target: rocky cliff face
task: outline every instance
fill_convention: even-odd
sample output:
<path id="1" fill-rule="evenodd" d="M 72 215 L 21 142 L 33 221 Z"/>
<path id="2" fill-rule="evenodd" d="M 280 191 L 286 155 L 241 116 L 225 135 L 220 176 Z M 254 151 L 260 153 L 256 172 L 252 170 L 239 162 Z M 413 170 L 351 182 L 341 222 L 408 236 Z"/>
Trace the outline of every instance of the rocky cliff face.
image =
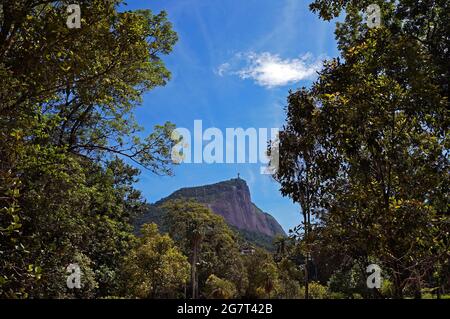
<path id="1" fill-rule="evenodd" d="M 231 179 L 231 180 L 198 187 L 183 188 L 173 193 L 169 196 L 154 204 L 158 206 L 166 201 L 180 198 L 193 199 L 207 206 L 214 212 L 224 217 L 227 223 L 235 227 L 240 230 L 261 234 L 271 237 L 278 235 L 285 235 L 284 231 L 277 221 L 271 215 L 260 210 L 251 200 L 250 192 L 246 182 L 242 179 Z"/>

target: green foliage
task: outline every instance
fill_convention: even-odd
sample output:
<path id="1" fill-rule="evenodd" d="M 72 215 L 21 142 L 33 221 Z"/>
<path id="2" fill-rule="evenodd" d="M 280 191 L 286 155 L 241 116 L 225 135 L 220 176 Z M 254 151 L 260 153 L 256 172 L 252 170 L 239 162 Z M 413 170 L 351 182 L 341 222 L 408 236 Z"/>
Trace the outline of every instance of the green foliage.
<path id="1" fill-rule="evenodd" d="M 159 234 L 156 224 L 147 224 L 143 226 L 141 231 L 142 235 L 136 247 L 129 254 L 124 261 L 123 279 L 125 283 L 124 294 L 141 298 L 172 298 L 179 297 L 189 278 L 190 266 L 187 259 L 175 245 L 172 239 L 167 235 L 163 235 Z"/>
<path id="2" fill-rule="evenodd" d="M 171 76 L 160 57 L 170 52 L 177 38 L 164 12 L 154 15 L 150 11 L 118 12 L 117 7 L 122 1 L 88 0 L 80 4 L 83 14 L 82 29 L 72 30 L 65 26 L 66 8 L 70 1 L 3 1 L 4 20 L 0 27 L 0 159 L 0 256 L 0 297 L 19 298 L 79 297 L 84 298 L 115 295 L 120 286 L 118 274 L 123 257 L 133 244 L 130 222 L 132 217 L 140 212 L 143 204 L 140 194 L 132 186 L 139 171 L 125 163 L 134 162 L 158 174 L 170 174 L 170 155 L 172 124 L 159 125 L 147 138 L 139 139 L 137 133 L 140 129 L 131 113 L 139 103 L 144 92 L 167 82 Z M 67 291 L 65 267 L 79 259 L 86 284 L 78 291 Z"/>
<path id="3" fill-rule="evenodd" d="M 248 278 L 248 287 L 245 294 L 245 298 L 275 298 L 280 288 L 279 285 L 279 276 L 277 266 L 270 254 L 263 250 L 257 249 L 254 254 L 247 255 L 243 256 Z"/>
<path id="4" fill-rule="evenodd" d="M 226 280 L 221 279 L 213 274 L 208 277 L 205 286 L 205 293 L 207 298 L 214 299 L 230 299 L 236 296 L 237 293 L 235 285 L 231 282 Z"/>
<path id="5" fill-rule="evenodd" d="M 165 212 L 166 224 L 169 230 L 169 234 L 177 243 L 181 247 L 183 252 L 189 257 L 191 264 L 191 281 L 192 295 L 195 299 L 202 292 L 206 281 L 211 274 L 220 274 L 222 279 L 230 281 L 236 284 L 237 291 L 241 293 L 245 290 L 246 282 L 246 276 L 235 234 L 229 229 L 223 218 L 202 205 L 193 201 L 174 200 L 166 203 L 162 206 Z"/>
<path id="6" fill-rule="evenodd" d="M 302 294 L 301 281 L 302 283 L 304 279 L 303 274 L 300 268 L 291 260 L 287 258 L 282 258 L 277 264 L 279 276 L 279 282 L 278 297 L 281 298 L 291 299 L 300 298 Z"/>
<path id="7" fill-rule="evenodd" d="M 329 279 L 327 284 L 328 290 L 332 293 L 337 293 L 341 294 L 344 298 L 349 299 L 353 299 L 356 294 L 360 295 L 369 296 L 370 294 L 366 284 L 367 275 L 364 271 L 365 269 L 358 264 L 354 264 L 350 269 L 344 270 L 340 269 L 335 271 Z"/>
<path id="8" fill-rule="evenodd" d="M 340 1 L 316 0 L 310 8 L 328 21 L 345 9 L 345 21 L 337 25 L 336 34 L 341 56 L 326 62 L 317 80 L 310 89 L 302 89 L 289 93 L 286 125 L 280 135 L 280 168 L 275 177 L 280 182 L 282 193 L 301 204 L 305 220 L 294 232 L 305 252 L 331 248 L 354 264 L 368 265 L 375 259 L 392 281 L 395 297 L 400 299 L 405 291 L 419 296 L 423 278 L 428 277 L 442 264 L 449 261 L 449 246 L 448 183 L 449 179 L 448 142 L 449 107 L 448 103 L 449 55 L 448 50 L 442 50 L 448 38 L 448 2 L 441 1 L 418 5 L 416 1 L 377 1 L 382 10 L 383 24 L 378 28 L 369 29 L 359 13 L 374 1 Z M 316 224 L 310 225 L 310 215 L 315 216 Z"/>
<path id="9" fill-rule="evenodd" d="M 262 233 L 249 231 L 244 229 L 239 229 L 235 227 L 231 226 L 228 226 L 232 229 L 239 235 L 243 238 L 242 239 L 250 244 L 253 244 L 268 251 L 273 252 L 275 251 L 274 241 L 273 237 L 271 237 Z"/>
<path id="10" fill-rule="evenodd" d="M 309 283 L 309 298 L 314 299 L 328 299 L 329 295 L 328 294 L 328 290 L 326 286 L 320 284 L 320 283 L 312 281 L 312 282 Z"/>
<path id="11" fill-rule="evenodd" d="M 381 290 L 382 295 L 386 298 L 391 298 L 393 297 L 395 293 L 393 285 L 391 281 L 386 278 L 383 278 Z"/>

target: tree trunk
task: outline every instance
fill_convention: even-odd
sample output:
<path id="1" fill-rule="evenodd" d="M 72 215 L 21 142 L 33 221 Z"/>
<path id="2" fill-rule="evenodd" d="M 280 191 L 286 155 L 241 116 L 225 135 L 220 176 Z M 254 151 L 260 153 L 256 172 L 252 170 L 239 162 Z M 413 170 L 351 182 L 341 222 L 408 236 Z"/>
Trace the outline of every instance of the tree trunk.
<path id="1" fill-rule="evenodd" d="M 417 278 L 415 284 L 414 298 L 417 299 L 422 299 L 421 285 L 421 281 L 420 276 L 417 276 Z"/>
<path id="2" fill-rule="evenodd" d="M 304 270 L 305 276 L 305 299 L 309 299 L 309 286 L 308 269 L 308 257 L 305 258 L 307 258 L 305 264 L 305 272 Z"/>
<path id="3" fill-rule="evenodd" d="M 192 295 L 192 299 L 196 299 L 197 297 L 197 286 L 196 282 L 197 282 L 196 278 L 197 278 L 196 270 L 198 254 L 198 244 L 196 241 L 193 246 L 193 254 L 191 264 L 191 275 Z"/>
<path id="4" fill-rule="evenodd" d="M 395 275 L 394 273 L 394 282 L 393 280 L 394 288 L 394 299 L 403 299 L 402 285 L 402 281 L 399 274 L 397 273 Z M 396 269 L 398 273 L 398 267 L 396 267 Z"/>
<path id="5" fill-rule="evenodd" d="M 309 274 L 308 270 L 309 260 L 309 247 L 308 243 L 309 239 L 308 237 L 309 229 L 309 216 L 308 218 L 309 213 L 303 211 L 304 227 L 306 248 L 305 261 L 304 275 L 305 283 L 305 299 L 309 299 Z M 308 211 L 309 209 L 310 208 L 305 209 Z"/>

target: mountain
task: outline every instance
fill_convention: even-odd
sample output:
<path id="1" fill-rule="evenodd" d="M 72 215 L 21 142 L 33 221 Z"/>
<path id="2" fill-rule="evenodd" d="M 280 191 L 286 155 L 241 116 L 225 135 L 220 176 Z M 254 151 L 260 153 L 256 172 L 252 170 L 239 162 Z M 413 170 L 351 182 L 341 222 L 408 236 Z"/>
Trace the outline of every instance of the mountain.
<path id="1" fill-rule="evenodd" d="M 238 178 L 213 184 L 195 187 L 183 188 L 176 191 L 167 197 L 160 200 L 154 204 L 149 206 L 148 212 L 138 219 L 136 223 L 138 226 L 144 223 L 151 222 L 162 223 L 162 211 L 158 208 L 167 201 L 178 199 L 192 199 L 203 204 L 209 208 L 215 213 L 224 217 L 225 221 L 245 239 L 250 242 L 269 249 L 273 248 L 272 246 L 273 238 L 278 235 L 286 236 L 284 231 L 274 217 L 258 208 L 251 200 L 250 192 L 247 183 L 242 178 Z"/>

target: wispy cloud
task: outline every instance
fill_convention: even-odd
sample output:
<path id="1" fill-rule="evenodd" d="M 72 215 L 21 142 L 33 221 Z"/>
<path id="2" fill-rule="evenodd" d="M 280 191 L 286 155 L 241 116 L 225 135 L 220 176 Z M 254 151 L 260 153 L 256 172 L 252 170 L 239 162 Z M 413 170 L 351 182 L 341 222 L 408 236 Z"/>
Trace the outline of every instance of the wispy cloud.
<path id="1" fill-rule="evenodd" d="M 314 78 L 322 66 L 323 56 L 314 58 L 311 53 L 305 54 L 297 58 L 289 59 L 282 59 L 279 55 L 266 52 L 258 53 L 250 52 L 248 53 L 238 53 L 231 61 L 224 63 L 217 68 L 216 72 L 219 76 L 230 75 L 236 75 L 243 79 L 250 79 L 259 85 L 267 88 L 271 88 L 296 83 L 302 80 L 309 80 Z"/>
<path id="2" fill-rule="evenodd" d="M 217 74 L 220 76 L 224 76 L 229 70 L 231 66 L 230 63 L 224 63 L 220 65 L 217 69 Z"/>

